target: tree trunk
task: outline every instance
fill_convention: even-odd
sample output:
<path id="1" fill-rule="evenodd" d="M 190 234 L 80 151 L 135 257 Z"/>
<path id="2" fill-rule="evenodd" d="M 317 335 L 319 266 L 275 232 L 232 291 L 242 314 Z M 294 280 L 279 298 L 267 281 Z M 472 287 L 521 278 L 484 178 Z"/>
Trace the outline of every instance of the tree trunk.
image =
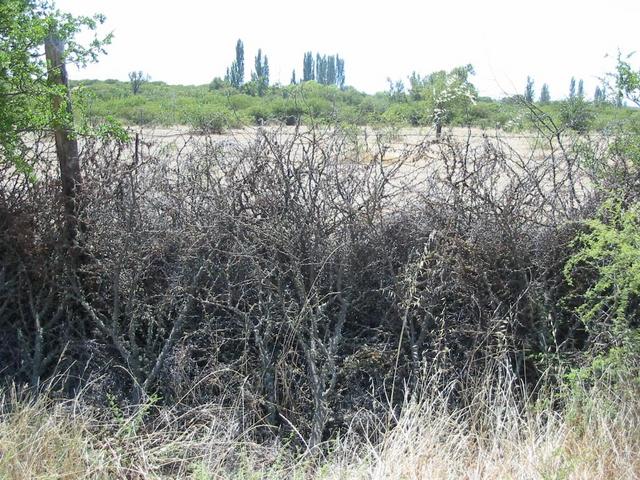
<path id="1" fill-rule="evenodd" d="M 64 207 L 64 236 L 65 246 L 69 255 L 69 260 L 73 270 L 77 268 L 81 262 L 82 254 L 81 235 L 84 228 L 79 219 L 79 210 L 78 198 L 81 191 L 82 181 L 77 141 L 74 137 L 72 126 L 73 120 L 73 114 L 68 84 L 68 78 L 64 58 L 64 43 L 52 32 L 45 41 L 45 52 L 48 65 L 48 81 L 51 86 L 59 87 L 60 91 L 54 94 L 52 98 L 56 151 L 59 165 Z"/>

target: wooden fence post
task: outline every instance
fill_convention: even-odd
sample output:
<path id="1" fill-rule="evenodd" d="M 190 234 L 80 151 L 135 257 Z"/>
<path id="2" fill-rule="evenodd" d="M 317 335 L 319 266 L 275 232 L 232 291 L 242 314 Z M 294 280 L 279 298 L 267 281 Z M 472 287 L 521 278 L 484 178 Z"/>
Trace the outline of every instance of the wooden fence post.
<path id="1" fill-rule="evenodd" d="M 53 32 L 45 39 L 45 53 L 48 66 L 48 81 L 51 86 L 59 86 L 61 91 L 53 95 L 52 104 L 55 121 L 54 126 L 56 150 L 59 165 L 64 205 L 64 235 L 67 250 L 70 256 L 71 264 L 74 269 L 78 267 L 81 262 L 82 254 L 82 241 L 81 234 L 84 229 L 79 219 L 79 197 L 82 185 L 78 145 L 73 132 L 73 113 L 70 94 L 68 86 L 68 78 L 64 58 L 64 42 Z"/>

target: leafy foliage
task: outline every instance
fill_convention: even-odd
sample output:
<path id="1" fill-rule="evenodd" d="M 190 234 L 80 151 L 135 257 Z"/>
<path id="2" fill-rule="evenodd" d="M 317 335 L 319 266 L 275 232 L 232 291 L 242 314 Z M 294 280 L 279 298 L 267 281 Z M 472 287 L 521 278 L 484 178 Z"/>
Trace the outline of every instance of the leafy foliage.
<path id="1" fill-rule="evenodd" d="M 110 35 L 100 40 L 96 37 L 86 46 L 76 42 L 75 35 L 84 30 L 95 30 L 105 19 L 100 15 L 89 17 L 75 17 L 52 9 L 48 2 L 41 0 L 7 0 L 0 3 L 0 161 L 12 163 L 24 171 L 29 171 L 31 167 L 25 160 L 28 147 L 23 140 L 26 133 L 46 130 L 54 122 L 66 122 L 64 105 L 57 111 L 52 110 L 51 97 L 55 95 L 62 97 L 59 86 L 49 85 L 47 78 L 47 66 L 44 56 L 43 42 L 51 34 L 66 42 L 66 61 L 82 65 L 95 60 L 110 40 Z"/>
<path id="2" fill-rule="evenodd" d="M 628 61 L 632 56 L 634 54 L 630 54 L 625 57 L 619 52 L 618 57 L 616 77 L 616 85 L 620 94 L 623 95 L 638 106 L 640 106 L 640 70 L 634 70 Z"/>
<path id="3" fill-rule="evenodd" d="M 114 80 L 73 82 L 75 92 L 82 91 L 85 115 L 93 122 L 112 116 L 129 124 L 151 125 L 189 125 L 195 117 L 201 118 L 214 111 L 224 111 L 232 116 L 230 124 L 239 126 L 254 124 L 254 111 L 260 109 L 262 120 L 281 121 L 293 116 L 303 121 L 339 121 L 357 124 L 384 124 L 398 126 L 433 126 L 433 118 L 429 115 L 432 107 L 427 98 L 414 99 L 415 91 L 405 91 L 402 81 L 395 81 L 391 90 L 370 96 L 351 87 L 340 88 L 322 85 L 312 81 L 287 86 L 271 85 L 260 98 L 256 82 L 249 82 L 240 89 L 233 88 L 229 82 L 217 77 L 208 85 L 195 86 L 171 85 L 156 81 L 148 82 L 138 95 L 133 95 L 129 83 Z M 521 130 L 532 129 L 533 125 L 519 103 L 481 97 L 472 102 L 468 100 L 450 104 L 447 126 L 475 126 L 479 128 Z M 617 122 L 640 118 L 640 110 L 629 108 L 617 108 L 610 103 L 594 104 L 585 101 L 584 106 L 593 114 L 586 126 L 590 129 L 602 130 Z M 559 125 L 563 124 L 561 114 L 563 102 L 550 102 L 539 107 Z"/>
<path id="4" fill-rule="evenodd" d="M 474 71 L 472 65 L 467 65 L 455 68 L 449 72 L 441 71 L 422 77 L 414 72 L 410 78 L 411 89 L 410 91 L 412 99 L 424 101 L 425 110 L 424 115 L 439 131 L 443 125 L 450 123 L 456 113 L 461 113 L 474 103 L 477 96 L 477 91 L 470 81 L 468 76 L 473 75 Z"/>
<path id="5" fill-rule="evenodd" d="M 574 300 L 578 300 L 575 311 L 589 331 L 591 355 L 587 359 L 586 365 L 572 371 L 569 378 L 571 382 L 584 381 L 593 382 L 608 376 L 610 384 L 631 379 L 637 390 L 640 366 L 640 206 L 637 181 L 640 162 L 639 128 L 637 121 L 621 121 L 611 135 L 606 154 L 595 177 L 596 183 L 602 192 L 604 199 L 596 216 L 585 222 L 586 231 L 577 236 L 573 243 L 577 250 L 565 264 L 564 273 L 569 283 L 574 289 Z M 619 53 L 617 71 L 615 75 L 618 101 L 623 95 L 633 101 L 640 97 L 640 85 L 637 75 Z M 605 100 L 605 89 L 596 89 L 595 104 L 602 104 Z M 570 103 L 584 102 L 579 93 Z"/>
<path id="6" fill-rule="evenodd" d="M 617 330 L 621 331 L 628 327 L 630 319 L 636 318 L 640 312 L 638 308 L 637 297 L 640 292 L 640 205 L 635 205 L 625 208 L 620 201 L 608 200 L 604 205 L 598 218 L 588 221 L 589 232 L 579 236 L 577 241 L 582 246 L 566 265 L 565 272 L 569 279 L 579 267 L 587 267 L 596 271 L 596 281 L 584 292 L 584 301 L 578 309 L 581 318 L 587 323 L 607 321 L 612 323 Z"/>
<path id="7" fill-rule="evenodd" d="M 579 133 L 585 133 L 591 128 L 591 124 L 595 116 L 591 107 L 581 96 L 574 96 L 561 103 L 560 115 L 562 123 L 565 127 L 573 130 Z"/>

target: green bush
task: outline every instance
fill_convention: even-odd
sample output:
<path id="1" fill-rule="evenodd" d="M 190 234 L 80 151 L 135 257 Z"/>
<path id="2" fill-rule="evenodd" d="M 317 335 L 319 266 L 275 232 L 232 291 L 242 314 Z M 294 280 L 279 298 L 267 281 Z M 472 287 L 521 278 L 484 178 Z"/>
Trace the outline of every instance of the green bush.
<path id="1" fill-rule="evenodd" d="M 581 134 L 585 133 L 590 130 L 595 116 L 591 107 L 585 100 L 579 97 L 575 97 L 566 101 L 561 104 L 560 113 L 561 121 L 564 126 Z"/>
<path id="2" fill-rule="evenodd" d="M 255 124 L 260 125 L 264 123 L 273 118 L 273 113 L 269 105 L 263 103 L 259 103 L 261 104 L 254 105 L 247 110 L 249 114 Z"/>
<path id="3" fill-rule="evenodd" d="M 604 379 L 609 382 L 633 380 L 639 388 L 640 358 L 640 204 L 624 205 L 622 201 L 614 198 L 605 202 L 597 218 L 587 222 L 589 231 L 578 236 L 575 243 L 579 248 L 566 264 L 564 270 L 567 280 L 576 290 L 575 295 L 579 301 L 575 311 L 584 324 L 589 334 L 589 341 L 585 365 L 570 370 L 569 383 L 581 382 L 590 384 Z"/>
<path id="4" fill-rule="evenodd" d="M 573 281 L 573 273 L 583 265 L 596 271 L 596 280 L 584 292 L 582 305 L 578 308 L 578 313 L 585 323 L 608 322 L 614 327 L 613 333 L 624 333 L 629 329 L 631 319 L 640 318 L 640 306 L 638 302 L 640 293 L 640 203 L 625 207 L 622 202 L 614 198 L 605 203 L 598 218 L 588 221 L 589 232 L 579 236 L 576 241 L 581 247 L 566 265 L 565 272 L 569 281 Z"/>
<path id="5" fill-rule="evenodd" d="M 194 132 L 201 134 L 222 134 L 228 128 L 234 126 L 231 112 L 228 111 L 222 110 L 214 110 L 206 112 L 202 112 L 194 115 L 189 123 Z"/>

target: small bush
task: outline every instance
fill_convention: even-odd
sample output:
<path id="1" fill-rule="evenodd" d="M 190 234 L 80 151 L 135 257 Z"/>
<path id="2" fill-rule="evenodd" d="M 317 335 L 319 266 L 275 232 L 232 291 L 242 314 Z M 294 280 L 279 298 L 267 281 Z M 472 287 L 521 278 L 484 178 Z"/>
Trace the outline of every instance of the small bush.
<path id="1" fill-rule="evenodd" d="M 191 120 L 190 125 L 194 132 L 205 135 L 210 134 L 222 134 L 230 125 L 230 118 L 231 116 L 229 112 L 221 111 L 213 111 L 215 112 L 202 113 L 194 116 Z"/>
<path id="2" fill-rule="evenodd" d="M 589 131 L 592 125 L 595 116 L 591 107 L 585 100 L 579 97 L 567 100 L 560 105 L 560 116 L 562 123 L 565 127 L 573 130 L 580 134 L 583 134 Z"/>

